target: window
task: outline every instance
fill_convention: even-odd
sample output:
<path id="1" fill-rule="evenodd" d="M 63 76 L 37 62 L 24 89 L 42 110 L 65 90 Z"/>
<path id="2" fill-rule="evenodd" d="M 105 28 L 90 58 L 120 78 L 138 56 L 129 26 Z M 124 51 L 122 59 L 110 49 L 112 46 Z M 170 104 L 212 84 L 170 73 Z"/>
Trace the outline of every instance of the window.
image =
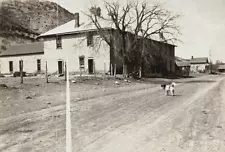
<path id="1" fill-rule="evenodd" d="M 80 56 L 79 59 L 80 68 L 84 68 L 84 56 Z"/>
<path id="2" fill-rule="evenodd" d="M 12 72 L 13 72 L 13 61 L 9 61 L 9 71 Z"/>
<path id="3" fill-rule="evenodd" d="M 58 49 L 62 48 L 62 41 L 61 36 L 56 36 L 56 48 Z"/>
<path id="4" fill-rule="evenodd" d="M 93 34 L 89 32 L 87 35 L 87 46 L 92 46 L 93 44 Z"/>
<path id="5" fill-rule="evenodd" d="M 40 72 L 41 70 L 41 60 L 39 59 L 37 59 L 37 71 Z"/>

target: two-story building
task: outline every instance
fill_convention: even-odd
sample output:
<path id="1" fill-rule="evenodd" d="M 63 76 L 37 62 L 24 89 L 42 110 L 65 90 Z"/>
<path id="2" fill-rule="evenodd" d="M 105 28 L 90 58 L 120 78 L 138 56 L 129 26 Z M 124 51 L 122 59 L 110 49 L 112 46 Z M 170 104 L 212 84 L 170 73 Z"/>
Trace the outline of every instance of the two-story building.
<path id="1" fill-rule="evenodd" d="M 117 52 L 104 41 L 99 34 L 99 32 L 94 25 L 90 24 L 84 24 L 80 25 L 79 13 L 75 13 L 75 19 L 67 23 L 49 31 L 40 35 L 39 38 L 43 40 L 44 46 L 44 54 L 45 58 L 48 63 L 48 72 L 62 74 L 65 68 L 65 62 L 68 67 L 70 73 L 76 74 L 81 72 L 90 74 L 97 73 L 108 73 L 113 66 L 113 69 L 116 65 L 117 73 L 121 73 L 123 68 L 122 61 L 118 52 Z M 160 49 L 156 51 L 159 56 L 165 55 L 164 62 L 165 69 L 170 72 L 175 72 L 175 63 L 174 50 L 175 46 L 157 41 L 153 41 Z M 106 34 L 110 34 L 112 36 L 111 41 L 117 42 L 118 40 L 115 33 L 115 28 L 108 24 L 103 24 L 102 28 Z M 154 66 L 143 66 L 147 69 L 144 71 L 155 72 L 160 72 L 159 68 L 161 68 L 159 64 L 155 64 Z M 112 43 L 116 45 L 118 43 Z M 128 69 L 133 69 L 132 67 Z"/>

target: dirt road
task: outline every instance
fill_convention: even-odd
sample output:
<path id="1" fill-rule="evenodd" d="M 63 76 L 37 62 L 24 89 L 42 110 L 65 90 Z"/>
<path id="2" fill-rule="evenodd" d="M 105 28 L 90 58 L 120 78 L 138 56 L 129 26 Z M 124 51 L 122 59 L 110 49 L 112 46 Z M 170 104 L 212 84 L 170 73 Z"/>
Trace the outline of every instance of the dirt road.
<path id="1" fill-rule="evenodd" d="M 166 97 L 158 84 L 152 88 L 152 84 L 140 85 L 134 87 L 138 89 L 132 89 L 128 86 L 122 89 L 118 88 L 111 89 L 111 93 L 104 93 L 98 96 L 77 102 L 73 102 L 72 107 L 72 120 L 73 152 L 144 152 L 148 151 L 161 152 L 165 151 L 168 152 L 180 151 L 185 152 L 225 152 L 225 81 L 224 76 L 208 76 L 197 80 L 185 81 L 176 87 L 176 97 Z M 60 152 L 65 151 L 65 105 L 58 105 L 53 107 L 17 115 L 8 116 L 0 119 L 0 151 L 13 152 L 41 152 L 45 151 L 52 152 L 58 151 Z"/>

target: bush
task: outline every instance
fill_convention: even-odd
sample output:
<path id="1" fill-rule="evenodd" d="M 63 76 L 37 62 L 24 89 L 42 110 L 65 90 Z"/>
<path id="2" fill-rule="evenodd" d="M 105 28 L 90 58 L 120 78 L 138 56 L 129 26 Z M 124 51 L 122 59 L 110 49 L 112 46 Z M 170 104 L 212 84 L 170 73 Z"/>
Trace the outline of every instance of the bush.
<path id="1" fill-rule="evenodd" d="M 20 72 L 16 71 L 18 72 L 14 72 L 13 74 L 13 77 L 20 77 Z M 23 76 L 25 77 L 26 76 L 26 72 L 23 72 Z"/>
<path id="2" fill-rule="evenodd" d="M 6 50 L 7 49 L 6 46 L 2 45 L 1 48 L 1 50 Z"/>
<path id="3" fill-rule="evenodd" d="M 0 73 L 0 77 L 6 77 L 4 75 Z"/>

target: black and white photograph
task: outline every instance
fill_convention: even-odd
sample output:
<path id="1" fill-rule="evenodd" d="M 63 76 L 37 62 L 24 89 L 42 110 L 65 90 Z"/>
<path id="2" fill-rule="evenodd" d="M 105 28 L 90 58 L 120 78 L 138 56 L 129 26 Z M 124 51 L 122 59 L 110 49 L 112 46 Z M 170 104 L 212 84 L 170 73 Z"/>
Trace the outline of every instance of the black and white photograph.
<path id="1" fill-rule="evenodd" d="M 225 33 L 225 0 L 88 0 L 0 0 L 0 152 L 225 152 L 225 42 L 223 42 Z"/>

